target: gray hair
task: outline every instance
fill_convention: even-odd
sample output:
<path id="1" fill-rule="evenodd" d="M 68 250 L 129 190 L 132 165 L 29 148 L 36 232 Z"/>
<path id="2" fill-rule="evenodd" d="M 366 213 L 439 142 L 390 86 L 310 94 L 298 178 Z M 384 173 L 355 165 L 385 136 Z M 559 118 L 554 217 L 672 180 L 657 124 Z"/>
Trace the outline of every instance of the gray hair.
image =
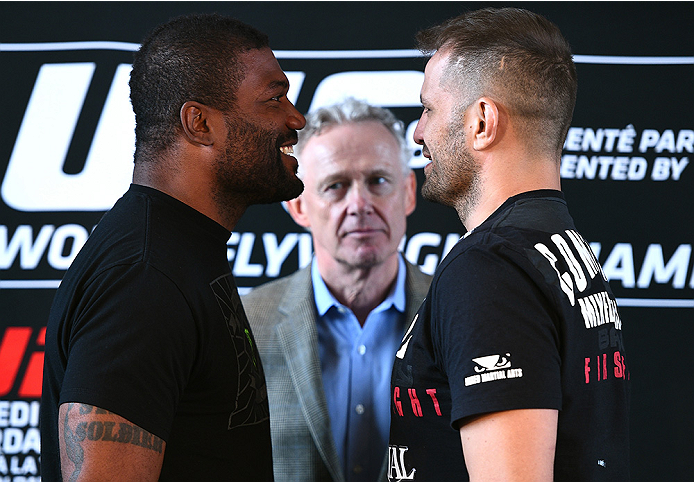
<path id="1" fill-rule="evenodd" d="M 296 155 L 300 158 L 303 148 L 313 136 L 320 135 L 323 131 L 339 125 L 352 124 L 367 122 L 377 122 L 383 125 L 394 137 L 400 147 L 403 169 L 406 174 L 411 171 L 408 163 L 412 154 L 408 148 L 405 138 L 405 130 L 404 123 L 400 120 L 388 109 L 371 105 L 365 102 L 352 98 L 348 98 L 343 101 L 333 105 L 319 108 L 310 112 L 306 116 L 306 126 L 298 132 L 298 142 L 295 148 Z M 301 171 L 301 163 L 299 163 L 299 171 Z"/>

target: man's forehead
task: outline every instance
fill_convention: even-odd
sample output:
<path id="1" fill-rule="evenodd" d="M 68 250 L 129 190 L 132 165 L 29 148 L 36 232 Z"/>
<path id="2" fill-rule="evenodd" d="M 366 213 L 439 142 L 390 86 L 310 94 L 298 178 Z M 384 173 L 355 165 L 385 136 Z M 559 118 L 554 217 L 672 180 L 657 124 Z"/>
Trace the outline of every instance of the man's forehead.
<path id="1" fill-rule="evenodd" d="M 402 171 L 402 166 L 398 151 L 382 145 L 373 149 L 354 149 L 338 151 L 323 150 L 315 155 L 311 162 L 307 162 L 304 157 L 305 166 L 318 182 L 338 178 L 370 178 L 380 176 L 393 176 Z"/>
<path id="2" fill-rule="evenodd" d="M 459 88 L 455 76 L 451 76 L 451 69 L 455 69 L 457 64 L 463 60 L 461 59 L 452 58 L 450 50 L 443 51 L 439 50 L 430 59 L 425 69 L 424 79 L 420 93 L 420 99 L 423 105 L 434 101 L 441 96 L 449 97 L 457 94 Z"/>
<path id="3" fill-rule="evenodd" d="M 388 128 L 376 120 L 366 120 L 357 122 L 350 122 L 332 126 L 315 135 L 308 141 L 306 148 L 325 157 L 333 155 L 347 155 L 351 156 L 364 155 L 383 155 L 385 151 L 399 152 L 400 146 L 396 137 Z"/>
<path id="4" fill-rule="evenodd" d="M 288 88 L 289 82 L 284 72 L 281 68 L 271 49 L 266 48 L 260 49 L 252 49 L 239 55 L 239 60 L 244 63 L 245 72 L 245 76 L 242 83 L 253 84 L 260 88 L 266 89 L 279 88 Z"/>
<path id="5" fill-rule="evenodd" d="M 450 61 L 450 51 L 446 51 L 438 50 L 429 60 L 426 65 L 424 75 L 425 83 L 433 81 L 440 81 Z"/>

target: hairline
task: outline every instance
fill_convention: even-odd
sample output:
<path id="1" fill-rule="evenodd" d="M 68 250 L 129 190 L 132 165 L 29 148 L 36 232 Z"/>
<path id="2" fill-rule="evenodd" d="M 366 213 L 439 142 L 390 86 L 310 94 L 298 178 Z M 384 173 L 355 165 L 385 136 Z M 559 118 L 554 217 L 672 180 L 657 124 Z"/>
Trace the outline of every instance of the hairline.
<path id="1" fill-rule="evenodd" d="M 409 162 L 411 154 L 406 141 L 404 123 L 395 117 L 392 112 L 385 108 L 369 104 L 352 98 L 349 98 L 341 102 L 332 105 L 319 108 L 307 115 L 307 126 L 298 133 L 299 139 L 295 149 L 296 155 L 300 158 L 302 152 L 311 139 L 328 132 L 334 128 L 346 125 L 356 125 L 371 122 L 381 125 L 388 131 L 398 147 L 399 157 L 403 172 L 406 175 L 412 172 Z"/>

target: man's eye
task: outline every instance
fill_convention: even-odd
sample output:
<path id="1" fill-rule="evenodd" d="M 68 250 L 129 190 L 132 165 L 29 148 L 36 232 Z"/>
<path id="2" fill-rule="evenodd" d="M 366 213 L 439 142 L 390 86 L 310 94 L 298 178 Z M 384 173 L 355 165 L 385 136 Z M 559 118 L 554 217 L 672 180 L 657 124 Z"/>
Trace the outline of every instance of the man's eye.
<path id="1" fill-rule="evenodd" d="M 386 178 L 382 176 L 378 176 L 371 179 L 371 184 L 378 185 L 383 184 L 387 182 L 387 180 Z"/>
<path id="2" fill-rule="evenodd" d="M 340 189 L 344 186 L 342 182 L 338 182 L 331 184 L 326 188 L 329 190 L 336 190 Z"/>

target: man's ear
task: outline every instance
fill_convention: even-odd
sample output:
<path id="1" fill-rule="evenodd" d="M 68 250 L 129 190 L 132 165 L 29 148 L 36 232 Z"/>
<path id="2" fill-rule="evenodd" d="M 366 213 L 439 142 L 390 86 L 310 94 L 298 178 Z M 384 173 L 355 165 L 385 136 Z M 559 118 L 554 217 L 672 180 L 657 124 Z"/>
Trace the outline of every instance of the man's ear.
<path id="1" fill-rule="evenodd" d="M 472 147 L 474 150 L 481 151 L 492 145 L 497 138 L 500 126 L 499 123 L 500 118 L 499 113 L 499 108 L 495 101 L 486 97 L 481 97 L 470 108 L 470 122 L 473 123 L 473 130 Z"/>
<path id="2" fill-rule="evenodd" d="M 310 228 L 310 222 L 308 216 L 304 210 L 304 206 L 302 200 L 302 195 L 292 200 L 286 201 L 286 206 L 289 213 L 293 220 L 299 225 L 307 229 Z"/>
<path id="3" fill-rule="evenodd" d="M 219 127 L 219 122 L 223 122 L 222 114 L 215 109 L 195 101 L 187 101 L 182 106 L 180 112 L 180 118 L 181 124 L 184 134 L 189 142 L 205 146 L 210 146 L 214 144 Z"/>

